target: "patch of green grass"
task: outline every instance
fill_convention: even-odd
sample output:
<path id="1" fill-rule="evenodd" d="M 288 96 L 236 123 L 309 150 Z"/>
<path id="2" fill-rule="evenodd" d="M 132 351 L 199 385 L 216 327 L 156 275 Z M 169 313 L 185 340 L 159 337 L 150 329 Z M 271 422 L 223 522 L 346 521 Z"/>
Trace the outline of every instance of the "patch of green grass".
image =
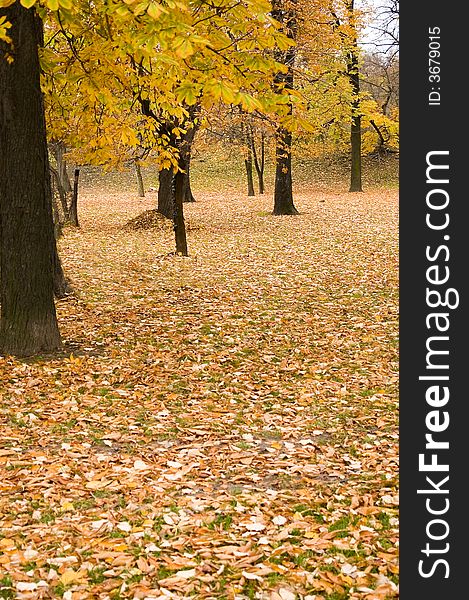
<path id="1" fill-rule="evenodd" d="M 313 555 L 313 553 L 310 549 L 306 551 L 297 555 L 293 558 L 293 563 L 299 567 L 303 568 L 304 569 L 306 568 L 310 560 Z"/>
<path id="2" fill-rule="evenodd" d="M 330 525 L 328 529 L 329 532 L 338 531 L 337 538 L 345 537 L 349 536 L 348 529 L 350 525 L 355 525 L 358 521 L 358 517 L 354 517 L 353 521 L 349 515 L 345 515 L 339 519 L 335 522 Z"/>
<path id="3" fill-rule="evenodd" d="M 0 598 L 8 600 L 15 598 L 16 594 L 13 588 L 13 582 L 10 575 L 7 574 L 0 579 Z"/>
<path id="4" fill-rule="evenodd" d="M 114 531 L 110 532 L 109 537 L 114 538 L 124 538 L 128 536 L 128 533 L 122 531 L 116 530 L 112 530 Z"/>
<path id="5" fill-rule="evenodd" d="M 390 520 L 391 516 L 388 513 L 384 512 L 380 512 L 376 517 L 381 524 L 382 525 L 382 529 L 388 529 L 392 526 L 390 524 Z"/>
<path id="6" fill-rule="evenodd" d="M 222 514 L 217 515 L 217 516 L 212 522 L 208 524 L 208 528 L 211 530 L 215 530 L 216 526 L 221 526 L 223 530 L 225 530 L 229 529 L 233 521 L 233 519 L 231 515 L 227 515 L 222 513 Z"/>
<path id="7" fill-rule="evenodd" d="M 255 581 L 253 580 L 248 580 L 244 586 L 243 588 L 243 592 L 249 599 L 250 600 L 256 600 L 257 585 Z"/>
<path id="8" fill-rule="evenodd" d="M 348 600 L 350 596 L 348 591 L 344 592 L 333 592 L 333 593 L 326 596 L 325 600 Z"/>
<path id="9" fill-rule="evenodd" d="M 66 586 L 61 582 L 59 582 L 54 588 L 55 597 L 60 598 L 63 596 L 66 590 Z"/>
<path id="10" fill-rule="evenodd" d="M 46 524 L 55 522 L 55 515 L 51 510 L 47 510 L 42 513 L 40 518 L 40 522 Z"/>
<path id="11" fill-rule="evenodd" d="M 281 574 L 277 573 L 270 573 L 266 575 L 266 579 L 269 584 L 273 586 L 281 582 L 284 578 L 285 577 Z"/>
<path id="12" fill-rule="evenodd" d="M 92 569 L 88 572 L 89 583 L 94 584 L 98 584 L 103 582 L 106 578 L 104 574 L 103 574 L 107 567 L 96 567 Z"/>
<path id="13" fill-rule="evenodd" d="M 309 516 L 314 516 L 318 513 L 306 505 L 302 504 L 298 504 L 293 507 L 294 512 L 300 513 L 302 517 Z"/>

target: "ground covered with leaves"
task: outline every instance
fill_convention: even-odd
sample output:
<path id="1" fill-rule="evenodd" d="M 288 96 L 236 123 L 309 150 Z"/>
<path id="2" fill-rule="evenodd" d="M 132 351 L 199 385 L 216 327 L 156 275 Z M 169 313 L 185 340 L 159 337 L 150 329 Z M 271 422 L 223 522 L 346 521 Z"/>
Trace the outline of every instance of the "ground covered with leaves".
<path id="1" fill-rule="evenodd" d="M 57 303 L 65 349 L 60 355 L 24 360 L 0 357 L 0 418 L 3 438 L 0 453 L 0 598 L 145 599 L 381 600 L 398 597 L 397 234 L 397 192 L 375 190 L 361 194 L 310 192 L 295 195 L 300 216 L 273 217 L 271 197 L 248 199 L 238 194 L 198 193 L 197 202 L 186 206 L 190 258 L 175 257 L 172 228 L 147 212 L 142 226 L 127 223 L 155 206 L 155 192 L 142 199 L 129 192 L 100 192 L 87 188 L 80 194 L 80 229 L 66 229 L 59 248 L 76 293 Z"/>

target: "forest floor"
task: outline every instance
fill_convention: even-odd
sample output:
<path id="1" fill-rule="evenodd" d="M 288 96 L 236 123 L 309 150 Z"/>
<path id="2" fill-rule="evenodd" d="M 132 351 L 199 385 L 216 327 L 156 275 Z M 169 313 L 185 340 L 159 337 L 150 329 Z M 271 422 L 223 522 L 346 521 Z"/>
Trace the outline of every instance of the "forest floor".
<path id="1" fill-rule="evenodd" d="M 175 257 L 172 227 L 164 220 L 149 230 L 124 227 L 128 220 L 155 207 L 155 192 L 140 200 L 135 194 L 84 187 L 80 197 L 80 229 L 66 228 L 59 250 L 76 293 L 57 303 L 64 353 L 27 360 L 0 358 L 0 493 L 0 598 L 151 599 L 381 600 L 398 597 L 398 192 L 374 189 L 362 194 L 320 191 L 296 194 L 299 217 L 272 217 L 272 196 L 250 199 L 235 193 L 199 193 L 195 204 L 185 205 L 190 258 Z"/>

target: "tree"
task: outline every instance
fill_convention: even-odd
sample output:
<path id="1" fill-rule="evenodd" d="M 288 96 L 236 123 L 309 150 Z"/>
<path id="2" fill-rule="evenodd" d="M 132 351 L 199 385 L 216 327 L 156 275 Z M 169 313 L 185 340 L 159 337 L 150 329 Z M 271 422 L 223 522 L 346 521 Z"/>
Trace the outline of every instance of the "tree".
<path id="1" fill-rule="evenodd" d="M 351 159 L 351 167 L 350 192 L 362 192 L 362 175 L 361 122 L 362 116 L 360 104 L 360 83 L 359 60 L 359 51 L 354 10 L 354 0 L 346 0 L 346 10 L 348 14 L 348 23 L 351 30 L 350 42 L 346 57 L 346 67 L 352 90 L 352 100 L 351 104 L 352 120 L 350 131 Z"/>
<path id="2" fill-rule="evenodd" d="M 273 215 L 295 215 L 299 214 L 293 202 L 292 177 L 292 130 L 280 123 L 276 132 L 276 162 Z M 272 16 L 281 24 L 283 32 L 292 43 L 284 50 L 276 52 L 276 58 L 278 62 L 284 65 L 286 69 L 277 73 L 274 79 L 274 86 L 277 91 L 283 94 L 293 90 L 294 78 L 294 67 L 296 55 L 296 48 L 295 41 L 297 30 L 297 23 L 296 0 L 274 0 L 273 5 Z M 288 116 L 293 114 L 293 106 L 290 100 L 286 103 L 286 111 Z"/>
<path id="3" fill-rule="evenodd" d="M 54 302 L 55 241 L 52 214 L 52 202 L 43 99 L 41 94 L 38 49 L 42 39 L 42 23 L 33 8 L 26 9 L 18 1 L 0 9 L 0 19 L 4 16 L 11 26 L 7 31 L 11 41 L 0 40 L 0 168 L 2 175 L 0 179 L 0 299 L 1 307 L 0 330 L 0 352 L 22 356 L 59 349 L 61 342 Z"/>

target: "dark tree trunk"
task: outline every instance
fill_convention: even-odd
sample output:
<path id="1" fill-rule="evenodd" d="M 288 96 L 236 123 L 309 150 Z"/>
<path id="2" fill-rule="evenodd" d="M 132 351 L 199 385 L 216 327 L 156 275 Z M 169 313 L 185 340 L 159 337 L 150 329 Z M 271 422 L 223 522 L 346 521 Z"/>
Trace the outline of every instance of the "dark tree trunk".
<path id="1" fill-rule="evenodd" d="M 354 0 L 350 0 L 347 6 L 349 14 L 349 22 L 352 26 L 354 37 L 347 61 L 347 71 L 352 88 L 353 98 L 351 107 L 352 113 L 352 120 L 350 133 L 351 153 L 351 167 L 350 192 L 362 192 L 362 172 L 361 149 L 361 114 L 359 94 L 360 90 L 359 63 L 359 49 L 354 24 Z"/>
<path id="2" fill-rule="evenodd" d="M 195 123 L 191 123 L 188 128 L 186 134 L 185 133 L 179 147 L 180 149 L 180 166 L 184 171 L 184 202 L 195 202 L 195 199 L 192 193 L 190 182 L 190 170 L 192 146 L 196 132 L 198 127 Z"/>
<path id="3" fill-rule="evenodd" d="M 173 184 L 174 174 L 172 169 L 162 169 L 159 174 L 158 202 L 157 211 L 169 219 L 173 219 L 173 209 L 174 203 L 173 194 L 174 186 Z"/>
<path id="4" fill-rule="evenodd" d="M 255 138 L 254 133 L 251 127 L 248 135 L 255 167 L 258 179 L 259 194 L 264 194 L 265 189 L 264 180 L 265 158 L 265 136 L 263 132 L 261 132 L 260 157 L 258 156 L 256 146 Z"/>
<path id="5" fill-rule="evenodd" d="M 1 311 L 0 328 L 0 351 L 6 354 L 25 356 L 58 349 L 61 345 L 54 301 L 54 236 L 51 189 L 43 100 L 40 85 L 38 49 L 42 36 L 41 23 L 33 9 L 25 9 L 18 1 L 0 11 L 0 16 L 5 16 L 12 25 L 9 34 L 13 43 L 13 62 L 7 62 L 6 57 L 11 51 L 10 46 L 0 41 L 0 271 L 1 275 L 0 292 Z"/>
<path id="6" fill-rule="evenodd" d="M 79 174 L 80 170 L 75 168 L 74 175 L 74 183 L 72 196 L 70 206 L 70 223 L 75 226 L 79 228 L 78 211 L 78 188 Z"/>
<path id="7" fill-rule="evenodd" d="M 362 177 L 361 144 L 361 126 L 360 103 L 358 99 L 353 101 L 352 106 L 352 120 L 350 136 L 351 148 L 351 169 L 350 192 L 362 192 Z M 351 76 L 351 80 L 354 82 L 354 93 L 358 94 L 359 90 L 359 82 L 358 73 Z"/>
<path id="8" fill-rule="evenodd" d="M 247 178 L 247 193 L 248 197 L 255 196 L 253 176 L 253 164 L 252 155 L 250 147 L 248 147 L 247 153 L 244 161 L 246 170 Z"/>
<path id="9" fill-rule="evenodd" d="M 291 158 L 292 142 L 292 132 L 282 127 L 278 127 L 276 134 L 276 167 L 273 215 L 295 215 L 300 214 L 293 203 L 292 176 L 292 162 Z M 293 89 L 294 83 L 294 67 L 296 56 L 296 46 L 293 46 L 282 52 L 277 52 L 276 60 L 287 66 L 287 72 L 276 74 L 274 82 L 280 94 Z M 272 14 L 282 25 L 282 31 L 290 40 L 295 40 L 297 29 L 297 19 L 293 1 L 288 9 L 281 0 L 274 0 Z M 289 115 L 293 112 L 293 104 L 288 104 Z"/>
<path id="10" fill-rule="evenodd" d="M 291 165 L 292 161 L 291 155 L 292 133 L 285 129 L 279 128 L 277 131 L 276 154 L 276 170 L 275 179 L 274 206 L 273 215 L 295 215 L 299 214 L 293 202 Z"/>
<path id="11" fill-rule="evenodd" d="M 190 173 L 191 159 L 191 155 L 190 150 L 188 156 L 186 160 L 186 164 L 184 176 L 185 181 L 184 184 L 185 187 L 184 202 L 195 202 L 195 198 L 192 192 L 191 185 Z"/>
<path id="12" fill-rule="evenodd" d="M 176 248 L 176 253 L 184 256 L 188 256 L 188 252 L 186 236 L 186 231 L 183 211 L 184 191 L 184 173 L 180 171 L 174 175 L 174 212 L 173 221 L 175 234 Z"/>
<path id="13" fill-rule="evenodd" d="M 140 163 L 138 159 L 135 159 L 134 163 L 135 167 L 136 176 L 137 180 L 138 192 L 139 197 L 145 197 L 145 193 L 143 180 Z"/>

